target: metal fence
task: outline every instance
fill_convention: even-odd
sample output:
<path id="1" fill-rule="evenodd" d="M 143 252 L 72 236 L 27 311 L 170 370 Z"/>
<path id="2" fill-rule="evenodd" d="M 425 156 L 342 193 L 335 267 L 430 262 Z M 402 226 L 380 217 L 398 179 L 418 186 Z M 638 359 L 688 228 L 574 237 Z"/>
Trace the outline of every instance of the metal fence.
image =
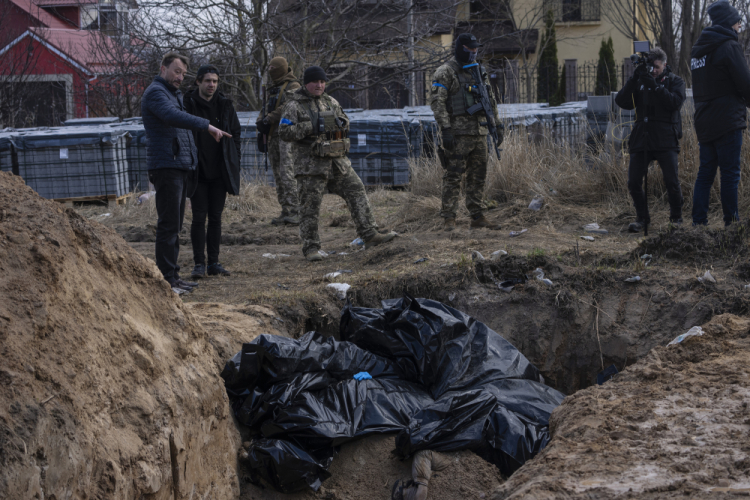
<path id="1" fill-rule="evenodd" d="M 527 103 L 550 102 L 553 96 L 549 90 L 543 95 L 538 95 L 538 88 L 539 68 L 528 66 L 520 66 L 516 60 L 506 61 L 503 67 L 489 70 L 490 79 L 496 94 L 500 99 L 502 103 Z M 565 67 L 565 92 L 563 96 L 563 102 L 584 101 L 591 95 L 596 95 L 597 61 L 580 63 L 576 60 L 567 60 L 557 68 L 558 79 L 562 77 L 563 69 Z M 617 91 L 632 74 L 633 70 L 631 60 L 627 59 L 616 66 L 616 85 L 610 91 Z"/>

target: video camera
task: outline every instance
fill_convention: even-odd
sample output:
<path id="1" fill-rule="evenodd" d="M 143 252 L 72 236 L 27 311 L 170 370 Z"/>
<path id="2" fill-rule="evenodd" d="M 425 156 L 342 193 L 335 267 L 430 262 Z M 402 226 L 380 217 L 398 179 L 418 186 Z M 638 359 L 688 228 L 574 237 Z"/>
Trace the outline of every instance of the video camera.
<path id="1" fill-rule="evenodd" d="M 650 41 L 633 41 L 635 53 L 630 56 L 631 61 L 637 72 L 646 70 L 650 74 L 653 70 L 653 62 L 649 59 L 648 55 L 650 51 Z"/>

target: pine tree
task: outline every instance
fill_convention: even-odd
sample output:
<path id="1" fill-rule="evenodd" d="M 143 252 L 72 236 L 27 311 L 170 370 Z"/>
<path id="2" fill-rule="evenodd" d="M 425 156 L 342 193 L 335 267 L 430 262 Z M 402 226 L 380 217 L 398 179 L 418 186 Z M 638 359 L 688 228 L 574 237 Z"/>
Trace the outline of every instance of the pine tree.
<path id="1" fill-rule="evenodd" d="M 558 65 L 556 39 L 554 24 L 554 13 L 550 9 L 545 16 L 545 32 L 542 37 L 541 46 L 543 49 L 540 55 L 537 78 L 537 102 L 550 102 L 558 89 Z"/>
<path id="2" fill-rule="evenodd" d="M 599 53 L 599 59 L 597 67 L 597 73 L 595 87 L 595 95 L 608 95 L 612 92 L 617 90 L 617 70 L 614 55 L 614 48 L 612 39 L 610 36 L 607 42 L 603 40 Z"/>
<path id="3" fill-rule="evenodd" d="M 552 106 L 558 106 L 566 102 L 566 69 L 564 64 L 560 75 L 560 79 L 557 91 L 551 99 L 549 104 Z"/>

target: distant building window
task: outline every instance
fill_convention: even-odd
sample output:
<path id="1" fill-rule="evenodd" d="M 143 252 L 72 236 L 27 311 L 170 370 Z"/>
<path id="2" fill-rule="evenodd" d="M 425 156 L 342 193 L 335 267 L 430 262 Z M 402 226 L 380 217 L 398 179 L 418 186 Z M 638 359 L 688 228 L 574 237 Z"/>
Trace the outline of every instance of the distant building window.
<path id="1" fill-rule="evenodd" d="M 109 2 L 103 2 L 99 5 L 84 5 L 81 9 L 81 25 L 82 29 L 93 30 L 99 30 L 111 36 L 121 35 L 126 29 L 128 17 L 128 11 L 119 9 L 119 6 L 113 5 Z"/>
<path id="2" fill-rule="evenodd" d="M 554 13 L 556 22 L 595 22 L 601 20 L 601 0 L 544 0 L 544 7 L 545 12 L 552 10 Z"/>
<path id="3" fill-rule="evenodd" d="M 83 5 L 81 9 L 81 28 L 89 30 L 99 30 L 98 5 Z"/>

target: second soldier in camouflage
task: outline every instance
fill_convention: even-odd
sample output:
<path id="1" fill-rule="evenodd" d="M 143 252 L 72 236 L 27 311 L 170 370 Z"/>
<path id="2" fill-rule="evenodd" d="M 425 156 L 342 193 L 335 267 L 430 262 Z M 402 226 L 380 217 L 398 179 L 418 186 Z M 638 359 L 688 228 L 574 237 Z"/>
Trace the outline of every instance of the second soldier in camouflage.
<path id="1" fill-rule="evenodd" d="M 300 236 L 303 241 L 303 253 L 308 261 L 317 261 L 322 259 L 320 252 L 321 245 L 318 231 L 320 207 L 326 190 L 342 197 L 346 202 L 355 224 L 358 236 L 364 241 L 366 248 L 390 241 L 397 233 L 380 234 L 371 209 L 362 181 L 353 169 L 346 155 L 349 148 L 349 120 L 337 101 L 324 92 L 327 79 L 324 69 L 313 65 L 304 72 L 304 86 L 289 96 L 279 123 L 279 134 L 283 140 L 292 143 L 293 155 L 296 160 L 295 173 L 300 195 Z"/>
<path id="2" fill-rule="evenodd" d="M 292 225 L 299 225 L 298 204 L 299 206 L 297 187 L 294 175 L 294 160 L 289 153 L 289 147 L 280 140 L 278 132 L 278 123 L 288 94 L 300 88 L 300 84 L 293 74 L 285 58 L 281 57 L 275 57 L 269 63 L 269 75 L 272 80 L 272 84 L 267 91 L 269 98 L 265 104 L 256 124 L 259 132 L 266 135 L 267 141 L 267 149 L 275 181 L 278 201 L 282 208 L 281 216 L 272 219 L 272 224 L 277 225 L 287 224 Z"/>
<path id="3" fill-rule="evenodd" d="M 466 206 L 472 218 L 471 228 L 501 229 L 499 225 L 490 222 L 485 216 L 486 208 L 483 199 L 488 160 L 488 140 L 487 118 L 483 110 L 477 108 L 478 102 L 476 84 L 469 69 L 478 63 L 476 57 L 478 49 L 481 45 L 472 34 L 460 34 L 456 41 L 454 58 L 438 68 L 434 75 L 430 95 L 430 104 L 441 132 L 442 142 L 439 158 L 445 171 L 443 177 L 441 215 L 444 219 L 444 229 L 449 231 L 455 228 L 462 176 L 466 173 Z M 490 91 L 495 123 L 500 124 L 496 100 Z M 489 81 L 483 67 L 479 66 L 483 84 L 489 86 Z"/>

